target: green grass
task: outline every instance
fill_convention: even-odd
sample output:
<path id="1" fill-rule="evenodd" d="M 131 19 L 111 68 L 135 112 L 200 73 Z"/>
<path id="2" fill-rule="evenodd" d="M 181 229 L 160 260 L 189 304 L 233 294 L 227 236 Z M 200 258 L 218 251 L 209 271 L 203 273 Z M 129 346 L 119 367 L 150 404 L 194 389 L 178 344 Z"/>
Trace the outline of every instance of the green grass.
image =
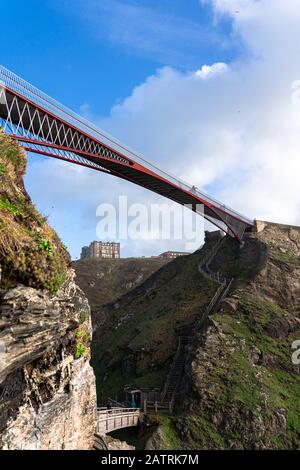
<path id="1" fill-rule="evenodd" d="M 87 311 L 83 310 L 80 310 L 79 318 L 80 324 L 84 323 L 87 319 L 88 318 L 88 314 Z"/>
<path id="2" fill-rule="evenodd" d="M 288 249 L 284 250 L 280 247 L 275 245 L 272 245 L 272 255 L 273 259 L 281 263 L 290 264 L 294 265 L 299 263 L 300 261 L 300 257 L 293 252 L 292 250 Z"/>
<path id="3" fill-rule="evenodd" d="M 164 437 L 164 444 L 165 450 L 180 450 L 182 445 L 173 423 L 172 418 L 165 416 L 161 414 L 159 418 L 161 430 L 162 430 Z"/>
<path id="4" fill-rule="evenodd" d="M 293 368 L 291 361 L 291 350 L 292 338 L 300 338 L 300 328 L 291 332 L 290 336 L 280 337 L 270 336 L 268 328 L 276 321 L 284 321 L 289 314 L 268 299 L 248 294 L 240 298 L 237 310 L 229 314 L 225 312 L 212 317 L 220 326 L 226 338 L 226 343 L 221 343 L 216 353 L 216 357 L 208 357 L 209 362 L 213 365 L 213 369 L 209 371 L 209 377 L 202 377 L 204 388 L 207 380 L 214 385 L 214 393 L 211 398 L 214 409 L 218 409 L 224 416 L 238 415 L 240 409 L 260 418 L 268 428 L 268 422 L 274 419 L 274 414 L 287 414 L 287 428 L 283 436 L 273 436 L 266 433 L 266 438 L 270 439 L 277 448 L 294 448 L 299 445 L 300 433 L 300 402 L 299 398 L 300 382 L 300 377 Z M 228 440 L 233 441 L 238 437 L 234 434 L 240 430 L 229 424 L 226 433 L 223 428 L 216 429 L 214 425 L 198 417 L 188 416 L 188 422 L 193 432 L 192 441 L 196 447 L 200 443 L 205 448 L 212 445 L 216 448 L 226 447 Z M 259 363 L 253 364 L 251 357 L 254 348 L 261 352 Z M 247 427 L 247 423 L 241 423 L 242 429 Z M 204 410 L 203 416 L 208 416 Z M 226 440 L 219 440 L 220 436 Z"/>
<path id="5" fill-rule="evenodd" d="M 46 283 L 45 285 L 51 294 L 55 294 L 60 288 L 64 282 L 66 278 L 66 273 L 64 272 L 57 272 L 53 274 Z"/>
<path id="6" fill-rule="evenodd" d="M 39 214 L 25 192 L 23 178 L 25 173 L 27 160 L 25 154 L 20 147 L 0 130 L 0 172 L 1 176 L 0 197 L 0 264 L 2 269 L 1 288 L 10 289 L 20 283 L 24 285 L 40 289 L 47 289 L 50 294 L 55 294 L 65 280 L 66 274 L 70 261 L 68 254 L 65 252 L 59 239 L 55 233 L 46 223 L 46 219 Z"/>
<path id="7" fill-rule="evenodd" d="M 76 331 L 75 336 L 75 337 L 85 344 L 89 344 L 88 343 L 90 339 L 90 334 L 88 330 L 84 328 L 80 328 Z"/>
<path id="8" fill-rule="evenodd" d="M 136 376 L 134 380 L 134 382 L 137 386 L 147 388 L 162 388 L 166 379 L 169 370 L 168 367 L 162 367 L 158 370 L 156 370 L 147 372 L 147 371 L 141 376 Z"/>
<path id="9" fill-rule="evenodd" d="M 269 391 L 269 399 L 271 404 L 278 409 L 282 409 L 287 411 L 287 427 L 288 435 L 291 440 L 300 440 L 300 402 L 299 398 L 300 380 L 299 376 L 285 371 L 281 369 L 273 369 L 272 372 L 264 376 L 264 382 Z"/>
<path id="10" fill-rule="evenodd" d="M 148 416 L 147 419 L 147 424 L 151 426 L 154 430 L 159 428 L 161 432 L 162 439 L 160 443 L 160 450 L 179 450 L 183 448 L 179 435 L 176 429 L 174 424 L 174 420 L 173 416 L 169 415 L 169 413 L 163 413 L 161 412 L 156 414 Z"/>
<path id="11" fill-rule="evenodd" d="M 23 217 L 24 215 L 22 210 L 16 204 L 12 203 L 8 200 L 6 196 L 0 196 L 0 209 L 4 210 L 10 213 L 15 217 Z"/>
<path id="12" fill-rule="evenodd" d="M 84 327 L 80 326 L 75 332 L 75 336 L 74 355 L 76 359 L 78 359 L 86 354 L 88 351 L 89 346 L 90 342 L 90 333 L 88 329 Z"/>
<path id="13" fill-rule="evenodd" d="M 52 258 L 54 254 L 54 247 L 52 243 L 44 237 L 41 235 L 37 235 L 36 240 L 37 238 L 37 241 L 38 249 L 44 253 L 47 257 Z"/>
<path id="14" fill-rule="evenodd" d="M 9 161 L 16 167 L 17 167 L 21 164 L 23 164 L 23 160 L 20 155 L 20 151 L 18 147 L 14 145 L 12 145 L 6 150 L 5 159 Z"/>
<path id="15" fill-rule="evenodd" d="M 191 435 L 190 440 L 190 445 L 191 449 L 196 449 L 198 450 L 203 448 L 206 449 L 211 448 L 219 449 L 225 447 L 225 441 L 217 427 L 213 423 L 213 422 L 207 419 L 203 416 L 187 416 L 184 420 L 185 424 Z"/>
<path id="16" fill-rule="evenodd" d="M 225 305 L 222 311 L 212 317 L 212 341 L 201 344 L 205 349 L 205 364 L 199 364 L 199 376 L 197 369 L 197 354 L 195 371 L 199 385 L 195 382 L 190 398 L 193 403 L 192 411 L 185 410 L 186 414 L 172 418 L 164 415 L 155 418 L 163 433 L 162 449 L 199 448 L 220 449 L 232 446 L 241 447 L 255 445 L 289 449 L 299 447 L 300 437 L 300 378 L 291 362 L 291 340 L 300 338 L 300 332 L 292 312 L 276 304 L 276 292 L 273 301 L 261 294 L 261 277 L 254 291 L 238 289 L 233 300 L 237 306 L 234 310 Z M 212 292 L 213 287 L 199 276 L 196 265 L 203 253 L 199 253 L 164 268 L 153 284 L 147 284 L 143 292 L 137 291 L 134 296 L 119 304 L 119 309 L 112 307 L 104 309 L 110 323 L 104 335 L 98 337 L 95 345 L 96 359 L 99 363 L 104 352 L 109 374 L 97 373 L 98 392 L 104 397 L 120 394 L 127 383 L 143 387 L 155 387 L 164 382 L 168 367 L 176 346 L 176 334 L 180 327 L 190 325 L 199 317 L 203 305 Z M 226 240 L 220 258 L 215 262 L 223 268 L 226 276 L 236 276 L 238 287 L 243 287 L 254 280 L 259 264 L 269 252 L 265 244 L 257 240 L 249 241 L 242 250 L 230 240 Z M 122 358 L 130 352 L 137 355 L 137 365 L 135 377 L 122 377 Z M 288 262 L 292 265 L 300 260 L 290 251 L 276 250 L 271 255 L 271 261 Z M 117 328 L 116 321 L 126 314 L 135 314 Z M 174 420 L 185 425 L 180 429 L 187 429 L 187 436 L 179 434 Z M 261 426 L 265 430 L 263 434 L 253 430 L 253 425 Z M 150 362 L 154 363 L 155 370 L 151 371 Z M 285 415 L 287 420 L 285 429 L 284 419 Z M 278 423 L 282 416 L 283 424 Z M 201 355 L 201 346 L 197 352 Z"/>
<path id="17" fill-rule="evenodd" d="M 75 344 L 74 353 L 75 359 L 78 359 L 85 355 L 87 349 L 85 345 L 81 343 L 77 343 Z"/>
<path id="18" fill-rule="evenodd" d="M 102 402 L 108 392 L 122 394 L 124 384 L 133 383 L 141 387 L 149 388 L 154 387 L 163 387 L 170 362 L 176 350 L 178 333 L 176 329 L 182 326 L 191 325 L 198 318 L 202 311 L 201 306 L 205 304 L 206 296 L 215 291 L 215 286 L 200 275 L 198 271 L 198 265 L 199 253 L 191 257 L 179 259 L 167 265 L 154 275 L 153 281 L 146 282 L 148 287 L 136 291 L 134 295 L 117 310 L 110 306 L 102 308 L 107 314 L 107 331 L 94 334 L 92 349 L 92 362 L 96 376 L 98 393 Z M 136 372 L 135 377 L 116 378 L 116 374 L 121 375 L 123 358 L 125 350 L 132 351 L 141 351 L 142 353 L 136 355 Z M 103 382 L 104 373 L 100 363 L 102 359 L 108 362 L 107 366 L 108 372 Z M 122 324 L 116 327 L 118 318 L 129 316 Z M 106 354 L 105 359 L 102 354 Z"/>

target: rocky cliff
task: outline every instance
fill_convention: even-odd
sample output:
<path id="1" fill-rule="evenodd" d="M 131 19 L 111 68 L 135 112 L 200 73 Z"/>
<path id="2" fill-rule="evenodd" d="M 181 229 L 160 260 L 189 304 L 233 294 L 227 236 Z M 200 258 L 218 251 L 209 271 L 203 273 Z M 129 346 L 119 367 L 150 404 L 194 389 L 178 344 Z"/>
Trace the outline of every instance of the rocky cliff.
<path id="1" fill-rule="evenodd" d="M 91 332 L 90 308 L 85 296 L 75 283 L 68 254 L 57 236 L 35 209 L 23 186 L 23 176 L 26 166 L 26 158 L 18 146 L 1 133 L 0 138 L 0 270 L 1 274 L 0 295 L 0 449 L 92 449 L 96 417 L 96 398 L 94 374 L 89 364 Z"/>
<path id="2" fill-rule="evenodd" d="M 188 351 L 184 375 L 177 398 L 177 404 L 174 415 L 158 415 L 147 423 L 155 429 L 146 446 L 150 449 L 296 449 L 300 446 L 300 368 L 292 362 L 292 343 L 300 338 L 300 228 L 274 224 L 259 224 L 260 231 L 247 236 L 242 246 L 226 236 L 210 265 L 210 269 L 234 281 L 226 298 L 215 312 L 207 318 L 203 312 L 216 290 L 217 285 L 202 274 L 199 267 L 215 241 L 209 239 L 202 249 L 190 256 L 176 260 L 163 267 L 142 284 L 98 312 L 104 323 L 96 332 L 93 346 L 99 396 L 121 396 L 124 384 L 132 383 L 139 387 L 163 387 L 176 349 L 178 337 L 183 333 L 191 337 L 191 344 Z"/>
<path id="3" fill-rule="evenodd" d="M 175 444 L 177 448 L 202 449 L 300 449 L 300 443 L 300 367 L 292 362 L 292 343 L 300 338 L 300 228 L 266 223 L 261 232 L 247 239 L 243 247 L 239 248 L 230 240 L 226 240 L 214 259 L 211 268 L 235 279 L 233 288 L 219 310 L 204 322 L 195 334 L 186 365 L 186 371 L 181 390 L 181 401 L 177 408 L 176 416 L 169 419 L 167 433 L 160 425 L 149 443 L 150 448 L 164 448 Z M 168 441 L 168 434 L 174 441 Z"/>

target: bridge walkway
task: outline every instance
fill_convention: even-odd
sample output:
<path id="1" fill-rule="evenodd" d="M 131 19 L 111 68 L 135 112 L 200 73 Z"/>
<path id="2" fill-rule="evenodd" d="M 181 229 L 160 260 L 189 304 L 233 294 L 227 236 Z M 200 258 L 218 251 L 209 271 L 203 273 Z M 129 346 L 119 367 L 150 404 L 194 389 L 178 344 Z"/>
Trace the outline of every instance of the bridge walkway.
<path id="1" fill-rule="evenodd" d="M 142 414 L 140 409 L 134 408 L 125 408 L 121 407 L 119 408 L 98 408 L 97 413 L 97 429 L 96 434 L 103 435 L 109 433 L 122 428 L 138 426 L 138 425 L 142 418 Z"/>

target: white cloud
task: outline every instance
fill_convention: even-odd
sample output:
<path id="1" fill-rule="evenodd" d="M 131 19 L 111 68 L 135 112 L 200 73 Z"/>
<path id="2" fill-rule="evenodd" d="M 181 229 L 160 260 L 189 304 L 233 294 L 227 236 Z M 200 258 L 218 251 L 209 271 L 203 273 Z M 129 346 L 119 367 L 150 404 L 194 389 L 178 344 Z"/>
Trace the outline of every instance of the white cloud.
<path id="1" fill-rule="evenodd" d="M 248 47 L 250 55 L 228 66 L 218 63 L 203 67 L 193 74 L 179 72 L 169 68 L 162 69 L 133 91 L 132 95 L 112 110 L 111 117 L 100 124 L 147 154 L 150 159 L 198 186 L 210 189 L 215 195 L 252 216 L 263 217 L 293 223 L 300 223 L 299 190 L 298 176 L 300 172 L 300 160 L 298 156 L 300 145 L 300 107 L 292 97 L 292 85 L 300 76 L 300 34 L 298 25 L 300 20 L 300 3 L 284 0 L 212 1 L 217 14 L 231 14 L 236 34 Z M 196 80 L 212 76 L 215 80 Z"/>
<path id="2" fill-rule="evenodd" d="M 226 13 L 232 15 L 232 16 L 236 15 L 240 15 L 240 17 L 246 18 L 253 17 L 257 11 L 261 4 L 261 0 L 200 0 L 200 3 L 212 4 L 214 8 L 216 13 L 222 14 Z"/>
<path id="3" fill-rule="evenodd" d="M 228 67 L 228 64 L 218 62 L 210 66 L 206 65 L 203 65 L 200 69 L 195 72 L 196 77 L 203 79 L 211 78 L 212 77 L 216 75 L 221 74 L 227 71 Z"/>

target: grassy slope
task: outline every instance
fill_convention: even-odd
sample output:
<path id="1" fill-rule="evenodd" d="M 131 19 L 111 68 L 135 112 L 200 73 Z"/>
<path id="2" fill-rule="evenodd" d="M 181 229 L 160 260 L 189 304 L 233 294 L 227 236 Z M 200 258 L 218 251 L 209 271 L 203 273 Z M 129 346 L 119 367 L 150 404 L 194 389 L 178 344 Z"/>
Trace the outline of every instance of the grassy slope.
<path id="1" fill-rule="evenodd" d="M 92 356 L 96 375 L 99 401 L 108 396 L 120 395 L 125 384 L 132 383 L 146 387 L 162 387 L 169 369 L 169 366 L 177 346 L 177 340 L 180 328 L 190 326 L 198 319 L 202 312 L 202 307 L 216 287 L 209 281 L 201 277 L 198 271 L 198 263 L 205 251 L 187 257 L 179 258 L 168 264 L 155 273 L 143 284 L 122 297 L 115 303 L 104 307 L 99 314 L 105 318 L 104 327 L 99 328 L 94 335 Z M 124 371 L 124 365 L 128 361 L 134 364 Z"/>
<path id="2" fill-rule="evenodd" d="M 95 315 L 97 315 L 97 309 L 106 304 L 112 302 L 146 280 L 151 274 L 159 269 L 169 261 L 162 258 L 131 258 L 127 259 L 112 259 L 90 260 L 80 260 L 73 263 L 76 273 L 78 284 L 86 294 L 89 300 L 90 305 Z"/>
<path id="3" fill-rule="evenodd" d="M 219 313 L 212 316 L 210 328 L 200 335 L 196 344 L 193 358 L 194 362 L 191 368 L 192 388 L 176 424 L 182 446 L 196 449 L 203 448 L 258 448 L 291 449 L 300 447 L 300 382 L 299 367 L 292 364 L 292 342 L 300 337 L 299 301 L 297 296 L 300 270 L 300 231 L 297 244 L 291 245 L 287 250 L 287 234 L 285 230 L 277 236 L 275 231 L 270 238 L 267 231 L 262 237 L 269 247 L 267 262 L 254 281 L 243 288 L 237 283 L 238 288 Z M 223 269 L 228 271 L 230 264 L 229 258 Z M 239 277 L 239 271 L 235 265 L 235 275 Z"/>
<path id="4" fill-rule="evenodd" d="M 19 146 L 9 138 L 0 130 L 0 265 L 2 269 L 1 287 L 5 289 L 12 287 L 19 283 L 38 288 L 46 289 L 51 293 L 55 293 L 62 283 L 65 277 L 67 267 L 69 263 L 69 256 L 56 234 L 47 224 L 45 219 L 37 212 L 23 186 L 23 178 L 26 168 L 26 156 Z"/>
<path id="5" fill-rule="evenodd" d="M 167 450 L 174 449 L 265 449 L 294 449 L 300 447 L 300 367 L 292 364 L 292 342 L 300 337 L 300 310 L 299 287 L 300 265 L 300 231 L 296 232 L 287 227 L 272 227 L 255 239 L 249 239 L 242 250 L 230 240 L 226 240 L 212 267 L 221 270 L 229 277 L 235 276 L 234 290 L 218 313 L 214 314 L 195 338 L 185 380 L 190 386 L 187 395 L 183 391 L 182 404 L 175 416 L 159 415 L 150 418 L 149 425 L 156 430 L 152 436 L 144 435 L 141 442 L 150 444 L 150 448 Z M 116 364 L 115 373 L 109 374 L 104 386 L 100 384 L 101 390 L 109 391 L 121 386 L 123 382 L 118 362 L 118 354 L 128 345 L 134 346 L 144 344 L 149 339 L 148 347 L 154 357 L 166 358 L 171 350 L 166 347 L 170 336 L 174 342 L 176 335 L 173 329 L 173 318 L 181 318 L 184 310 L 186 323 L 191 323 L 201 310 L 204 299 L 210 293 L 194 268 L 202 252 L 188 258 L 174 270 L 172 275 L 166 273 L 171 266 L 164 268 L 153 283 L 154 293 L 149 286 L 144 286 L 144 296 L 140 291 L 120 303 L 116 313 L 110 309 L 110 314 L 120 317 L 119 308 L 122 313 L 132 310 L 136 314 L 117 332 L 116 343 L 110 335 L 103 341 L 102 350 L 109 349 L 108 342 L 112 340 L 110 365 Z M 186 303 L 177 302 L 172 314 L 163 314 L 169 328 L 156 327 L 157 312 L 175 301 L 177 295 L 184 295 Z M 141 363 L 139 373 L 135 374 L 135 381 L 142 384 L 146 377 L 146 363 Z M 163 378 L 166 371 L 158 359 L 158 370 Z"/>

